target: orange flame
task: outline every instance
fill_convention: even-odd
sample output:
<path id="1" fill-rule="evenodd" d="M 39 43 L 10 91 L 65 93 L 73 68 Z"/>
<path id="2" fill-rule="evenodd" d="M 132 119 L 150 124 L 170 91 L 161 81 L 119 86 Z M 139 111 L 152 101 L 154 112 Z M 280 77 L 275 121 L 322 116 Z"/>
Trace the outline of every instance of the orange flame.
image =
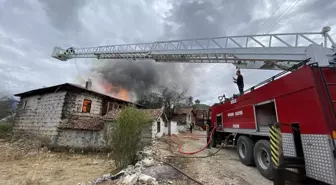
<path id="1" fill-rule="evenodd" d="M 127 101 L 132 101 L 131 93 L 126 89 L 116 85 L 111 84 L 104 80 L 102 80 L 101 83 L 102 86 L 105 94 L 109 95 L 113 97 Z"/>

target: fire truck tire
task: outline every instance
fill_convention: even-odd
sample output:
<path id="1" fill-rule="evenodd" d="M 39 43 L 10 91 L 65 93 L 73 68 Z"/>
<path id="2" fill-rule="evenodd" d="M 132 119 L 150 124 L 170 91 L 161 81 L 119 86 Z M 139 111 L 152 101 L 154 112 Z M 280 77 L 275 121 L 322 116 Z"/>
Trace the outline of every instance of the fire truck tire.
<path id="1" fill-rule="evenodd" d="M 237 152 L 240 160 L 243 164 L 248 166 L 252 166 L 255 164 L 254 161 L 253 152 L 254 144 L 255 144 L 253 140 L 250 138 L 246 136 L 240 136 L 237 141 Z"/>
<path id="2" fill-rule="evenodd" d="M 218 140 L 217 142 L 217 137 L 216 133 L 214 133 L 210 142 L 210 146 L 214 148 L 218 147 L 217 146 Z"/>
<path id="3" fill-rule="evenodd" d="M 273 167 L 271 162 L 270 143 L 268 140 L 258 140 L 254 147 L 254 160 L 257 167 L 257 168 L 262 175 L 263 176 L 268 179 L 271 180 L 273 179 Z"/>

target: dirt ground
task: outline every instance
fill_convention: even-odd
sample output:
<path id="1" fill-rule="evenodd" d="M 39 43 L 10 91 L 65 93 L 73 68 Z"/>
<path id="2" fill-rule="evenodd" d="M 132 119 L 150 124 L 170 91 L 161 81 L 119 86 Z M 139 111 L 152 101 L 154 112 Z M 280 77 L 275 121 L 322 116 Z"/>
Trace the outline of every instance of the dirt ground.
<path id="1" fill-rule="evenodd" d="M 236 152 L 235 148 L 224 148 L 214 156 L 207 158 L 188 159 L 184 160 L 186 164 L 182 167 L 184 172 L 202 183 L 206 185 L 270 185 L 274 183 L 262 177 L 258 171 L 255 167 L 248 167 L 239 162 L 239 158 Z M 182 146 L 182 151 L 196 151 L 204 146 L 206 142 L 205 132 L 198 131 L 194 131 L 192 135 L 189 133 L 181 134 L 173 139 L 183 143 Z M 206 149 L 200 153 L 194 156 L 203 156 L 207 155 L 211 152 L 217 151 L 219 149 L 213 148 L 210 150 Z M 170 155 L 163 149 L 160 150 L 164 152 L 163 154 Z M 176 151 L 176 147 L 172 149 Z"/>
<path id="2" fill-rule="evenodd" d="M 26 138 L 24 142 L 20 140 L 16 142 L 0 139 L 0 185 L 42 185 L 46 184 L 51 185 L 65 184 L 70 185 L 75 185 L 79 183 L 87 184 L 94 179 L 110 172 L 113 167 L 111 160 L 108 160 L 107 154 L 85 154 L 85 155 L 68 152 L 59 153 L 51 152 L 45 149 L 39 149 L 40 145 L 35 142 L 31 139 Z M 188 175 L 206 185 L 270 185 L 273 183 L 262 177 L 256 168 L 252 167 L 248 167 L 241 164 L 234 148 L 227 148 L 221 150 L 214 156 L 206 158 L 189 159 L 183 158 L 175 158 L 165 159 L 165 161 L 180 169 Z M 161 158 L 165 156 L 178 155 L 176 145 L 172 144 L 172 141 L 182 143 L 182 151 L 196 151 L 203 147 L 206 143 L 205 132 L 198 131 L 194 131 L 193 134 L 187 133 L 174 136 L 157 141 L 155 145 L 155 151 Z M 182 185 L 190 185 L 197 184 L 180 173 L 171 168 L 170 169 L 163 166 L 157 166 L 153 171 L 162 170 L 161 176 L 167 176 L 169 184 Z M 204 156 L 218 150 L 214 148 L 210 150 L 207 149 L 193 156 Z M 110 182 L 105 182 L 104 185 L 116 183 Z M 168 183 L 158 183 L 162 185 Z"/>
<path id="3" fill-rule="evenodd" d="M 98 154 L 88 154 L 84 155 L 71 153 L 54 153 L 42 149 L 38 150 L 38 146 L 31 143 L 24 143 L 19 141 L 11 142 L 2 139 L 0 142 L 0 185 L 56 185 L 60 184 L 75 185 L 79 183 L 87 183 L 107 173 L 111 170 L 111 164 L 105 159 L 107 159 L 106 155 Z"/>

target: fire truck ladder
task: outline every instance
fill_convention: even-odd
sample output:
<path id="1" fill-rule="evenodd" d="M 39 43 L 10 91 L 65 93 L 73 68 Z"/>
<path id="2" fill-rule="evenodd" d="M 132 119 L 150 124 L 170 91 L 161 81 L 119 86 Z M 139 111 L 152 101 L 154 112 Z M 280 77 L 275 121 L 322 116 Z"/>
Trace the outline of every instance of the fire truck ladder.
<path id="1" fill-rule="evenodd" d="M 304 60 L 311 58 L 311 62 L 318 62 L 320 66 L 327 66 L 335 63 L 335 53 L 336 44 L 329 35 L 330 27 L 324 27 L 321 32 L 299 33 L 290 33 L 255 35 L 232 36 L 211 38 L 159 41 L 150 43 L 130 44 L 114 45 L 93 47 L 79 48 L 71 47 L 67 49 L 63 49 L 59 47 L 54 47 L 52 57 L 64 61 L 75 58 L 117 59 L 152 59 L 158 62 L 168 62 L 172 63 L 176 62 L 189 63 L 230 63 L 239 68 L 252 69 L 276 69 L 280 70 L 287 69 Z"/>

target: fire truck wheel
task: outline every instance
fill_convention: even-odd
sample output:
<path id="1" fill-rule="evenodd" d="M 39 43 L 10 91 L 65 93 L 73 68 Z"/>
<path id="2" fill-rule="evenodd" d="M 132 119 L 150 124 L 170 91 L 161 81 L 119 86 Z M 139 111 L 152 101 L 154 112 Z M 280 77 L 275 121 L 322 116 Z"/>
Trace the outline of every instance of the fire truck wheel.
<path id="1" fill-rule="evenodd" d="M 255 163 L 260 173 L 266 178 L 271 180 L 273 177 L 273 173 L 271 159 L 270 146 L 270 142 L 266 140 L 260 140 L 255 144 L 254 149 L 254 157 Z"/>
<path id="2" fill-rule="evenodd" d="M 218 143 L 217 139 L 217 135 L 214 133 L 210 142 L 210 146 L 214 148 L 218 147 L 217 146 L 217 141 Z"/>
<path id="3" fill-rule="evenodd" d="M 252 139 L 248 137 L 244 136 L 240 136 L 237 141 L 237 152 L 241 162 L 245 165 L 250 166 L 254 165 L 254 160 L 253 153 L 254 143 Z"/>

